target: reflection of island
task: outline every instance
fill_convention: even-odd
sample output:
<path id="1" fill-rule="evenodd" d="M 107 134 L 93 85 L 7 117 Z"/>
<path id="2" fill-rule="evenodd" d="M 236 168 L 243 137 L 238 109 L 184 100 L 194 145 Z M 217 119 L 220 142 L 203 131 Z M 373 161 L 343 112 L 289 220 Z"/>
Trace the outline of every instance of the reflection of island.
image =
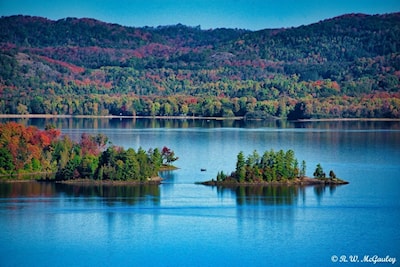
<path id="1" fill-rule="evenodd" d="M 0 198 L 4 198 L 47 197 L 55 197 L 60 195 L 70 197 L 82 197 L 87 198 L 96 197 L 103 198 L 105 203 L 110 204 L 117 202 L 123 202 L 132 205 L 147 203 L 158 205 L 160 201 L 160 189 L 157 184 L 135 185 L 98 184 L 97 185 L 88 183 L 76 184 L 68 184 L 49 182 L 44 182 L 31 181 L 27 182 L 0 183 Z"/>
<path id="2" fill-rule="evenodd" d="M 236 201 L 238 205 L 291 205 L 296 203 L 299 196 L 304 195 L 305 193 L 303 188 L 295 186 L 263 186 L 259 187 L 239 186 L 234 189 L 236 194 Z"/>
<path id="3" fill-rule="evenodd" d="M 318 163 L 314 173 L 314 178 L 305 177 L 306 171 L 306 162 L 303 160 L 300 167 L 297 159 L 296 159 L 292 150 L 285 151 L 281 150 L 277 152 L 271 150 L 266 152 L 261 156 L 255 151 L 245 159 L 242 151 L 237 155 L 236 170 L 230 174 L 232 175 L 227 175 L 222 172 L 217 173 L 216 181 L 213 179 L 209 181 L 203 182 L 200 184 L 215 186 L 225 186 L 272 185 L 298 185 L 302 186 L 313 185 L 337 185 L 348 184 L 348 182 L 337 178 L 335 173 L 331 170 L 329 173 L 329 177 L 327 177 L 321 165 Z"/>
<path id="4" fill-rule="evenodd" d="M 305 199 L 306 191 L 306 187 L 297 185 L 279 185 L 257 186 L 217 186 L 218 195 L 222 196 L 226 193 L 230 193 L 235 195 L 236 199 L 236 203 L 241 206 L 244 205 L 267 205 L 272 206 L 287 205 L 291 205 L 296 204 L 299 199 Z M 326 188 L 329 188 L 329 192 L 332 194 L 335 190 L 337 186 L 335 185 L 326 186 L 316 185 L 314 188 L 314 192 L 319 203 L 320 202 L 324 193 Z"/>
<path id="5" fill-rule="evenodd" d="M 73 197 L 100 197 L 104 199 L 106 203 L 123 202 L 132 205 L 147 203 L 158 205 L 160 201 L 160 190 L 158 184 L 126 185 L 104 184 L 98 185 L 84 184 L 80 185 L 76 184 L 56 184 L 56 191 L 65 193 L 65 195 Z"/>

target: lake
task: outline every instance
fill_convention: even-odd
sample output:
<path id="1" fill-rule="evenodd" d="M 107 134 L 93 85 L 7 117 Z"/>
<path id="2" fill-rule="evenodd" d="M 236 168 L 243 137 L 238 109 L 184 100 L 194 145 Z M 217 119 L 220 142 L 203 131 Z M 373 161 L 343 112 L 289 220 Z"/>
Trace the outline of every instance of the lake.
<path id="1" fill-rule="evenodd" d="M 41 128 L 50 122 L 77 141 L 82 133 L 105 133 L 114 145 L 145 149 L 166 146 L 174 150 L 179 159 L 175 164 L 180 169 L 160 174 L 165 179 L 160 186 L 81 186 L 38 182 L 0 183 L 0 266 L 260 266 L 337 266 L 347 260 L 347 265 L 370 266 L 375 261 L 385 260 L 389 262 L 375 264 L 386 266 L 400 263 L 400 122 L 365 121 L 311 122 L 300 123 L 186 120 L 77 119 L 31 119 L 18 121 Z M 215 178 L 219 170 L 229 173 L 235 169 L 236 157 L 241 150 L 247 155 L 256 150 L 261 154 L 270 149 L 294 149 L 297 159 L 307 161 L 307 175 L 311 176 L 319 162 L 327 173 L 332 169 L 338 177 L 351 182 L 347 185 L 332 187 L 306 187 L 284 186 L 223 188 L 202 186 L 194 183 Z"/>

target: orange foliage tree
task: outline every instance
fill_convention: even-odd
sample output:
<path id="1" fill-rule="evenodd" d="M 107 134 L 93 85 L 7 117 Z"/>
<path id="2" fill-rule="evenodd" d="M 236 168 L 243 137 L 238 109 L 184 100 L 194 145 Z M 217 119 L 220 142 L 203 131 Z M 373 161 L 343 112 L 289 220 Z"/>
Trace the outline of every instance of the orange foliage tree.
<path id="1" fill-rule="evenodd" d="M 49 159 L 46 155 L 51 148 L 52 143 L 60 136 L 60 131 L 47 126 L 45 130 L 40 130 L 36 127 L 32 126 L 27 127 L 21 124 L 14 122 L 9 122 L 4 124 L 0 124 L 0 149 L 2 149 L 3 157 L 0 158 L 1 163 L 0 166 L 0 173 L 22 172 L 43 171 L 47 171 L 45 167 L 51 165 L 48 163 Z M 12 170 L 3 166 L 10 166 L 10 162 L 13 166 Z"/>

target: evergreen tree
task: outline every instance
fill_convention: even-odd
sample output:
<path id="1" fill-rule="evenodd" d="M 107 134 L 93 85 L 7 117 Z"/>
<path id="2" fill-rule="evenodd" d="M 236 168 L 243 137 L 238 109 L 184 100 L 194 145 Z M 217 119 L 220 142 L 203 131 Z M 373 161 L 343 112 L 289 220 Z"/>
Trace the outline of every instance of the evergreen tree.
<path id="1" fill-rule="evenodd" d="M 313 174 L 315 176 L 313 177 L 320 178 L 325 178 L 326 176 L 326 175 L 323 170 L 322 166 L 319 164 L 317 164 L 316 169 Z"/>
<path id="2" fill-rule="evenodd" d="M 136 158 L 139 165 L 139 179 L 143 181 L 147 178 L 150 178 L 152 175 L 153 177 L 153 171 L 152 171 L 149 163 L 150 161 L 145 151 L 140 147 L 138 150 Z"/>
<path id="3" fill-rule="evenodd" d="M 150 149 L 148 153 L 151 157 L 151 162 L 153 166 L 153 168 L 159 170 L 162 165 L 162 154 L 161 154 L 159 149 L 157 148 L 156 148 L 153 150 Z"/>
<path id="4" fill-rule="evenodd" d="M 0 174 L 4 172 L 4 173 L 8 173 L 12 171 L 14 168 L 13 159 L 11 154 L 8 150 L 4 148 L 0 148 Z"/>
<path id="5" fill-rule="evenodd" d="M 237 156 L 236 171 L 236 178 L 239 182 L 243 182 L 245 180 L 246 172 L 245 165 L 246 167 L 245 159 L 244 155 L 242 151 L 241 150 Z"/>
<path id="6" fill-rule="evenodd" d="M 302 160 L 301 164 L 300 177 L 305 177 L 306 173 L 306 164 L 305 160 Z"/>
<path id="7" fill-rule="evenodd" d="M 293 150 L 288 150 L 287 152 L 286 150 L 284 161 L 284 178 L 291 179 L 295 178 L 295 155 Z"/>
<path id="8" fill-rule="evenodd" d="M 294 178 L 299 177 L 300 170 L 299 168 L 299 164 L 297 159 L 295 159 L 294 162 L 293 177 Z"/>
<path id="9" fill-rule="evenodd" d="M 133 148 L 129 148 L 125 153 L 125 159 L 123 169 L 123 179 L 126 180 L 134 179 L 138 179 L 139 175 L 139 172 L 140 168 L 139 163 L 136 157 L 136 153 Z"/>
<path id="10" fill-rule="evenodd" d="M 278 179 L 287 178 L 287 170 L 285 164 L 285 154 L 283 150 L 279 150 L 276 155 L 276 160 L 275 165 L 277 173 L 277 175 Z"/>

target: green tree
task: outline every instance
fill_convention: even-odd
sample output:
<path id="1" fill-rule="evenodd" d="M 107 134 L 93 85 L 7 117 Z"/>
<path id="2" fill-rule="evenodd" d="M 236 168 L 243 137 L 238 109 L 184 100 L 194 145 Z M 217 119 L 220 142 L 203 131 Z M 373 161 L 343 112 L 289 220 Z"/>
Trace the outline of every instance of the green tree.
<path id="1" fill-rule="evenodd" d="M 153 172 L 149 163 L 150 161 L 145 151 L 140 147 L 137 152 L 137 154 L 136 156 L 139 167 L 139 179 L 143 181 L 147 179 L 147 178 L 151 178 L 152 175 L 153 177 Z"/>
<path id="2" fill-rule="evenodd" d="M 8 150 L 4 148 L 0 148 L 0 173 L 8 173 L 14 170 L 13 158 L 11 154 Z"/>
<path id="3" fill-rule="evenodd" d="M 223 173 L 225 172 L 222 171 L 220 172 L 218 172 L 217 177 L 217 181 L 220 182 L 224 181 L 226 179 L 227 175 Z"/>
<path id="4" fill-rule="evenodd" d="M 306 164 L 305 160 L 302 160 L 301 164 L 301 168 L 300 172 L 299 176 L 300 174 L 300 177 L 305 177 L 306 173 Z"/>
<path id="5" fill-rule="evenodd" d="M 236 175 L 236 179 L 240 182 L 243 182 L 245 179 L 246 174 L 246 170 L 245 165 L 246 167 L 245 159 L 244 155 L 242 151 L 241 150 L 237 156 L 236 171 L 235 170 Z"/>
<path id="6" fill-rule="evenodd" d="M 148 154 L 149 154 L 151 158 L 151 162 L 155 170 L 159 170 L 162 165 L 162 155 L 159 149 L 157 148 L 153 149 L 155 150 L 149 149 Z"/>
<path id="7" fill-rule="evenodd" d="M 284 175 L 285 173 L 284 177 L 288 179 L 293 179 L 295 176 L 295 171 L 296 165 L 295 160 L 296 162 L 295 155 L 295 154 L 293 150 L 288 150 L 287 152 L 286 150 L 284 161 L 284 168 L 285 170 Z"/>
<path id="8" fill-rule="evenodd" d="M 320 178 L 325 178 L 326 176 L 325 172 L 323 170 L 322 166 L 318 163 L 316 167 L 316 169 L 313 174 L 315 176 L 313 177 Z"/>
<path id="9" fill-rule="evenodd" d="M 92 155 L 86 155 L 84 156 L 83 156 L 78 170 L 81 175 L 82 178 L 88 178 L 93 179 L 94 177 L 94 175 L 98 167 L 99 161 L 99 157 Z"/>
<path id="10" fill-rule="evenodd" d="M 255 165 L 259 164 L 260 157 L 257 151 L 255 150 L 254 149 L 253 153 L 248 156 L 246 161 L 246 165 L 251 166 L 249 167 L 253 167 Z"/>
<path id="11" fill-rule="evenodd" d="M 124 164 L 123 167 L 123 175 L 122 180 L 127 180 L 138 179 L 139 175 L 139 172 L 140 168 L 139 163 L 137 159 L 135 150 L 132 148 L 128 148 L 128 150 L 124 153 L 123 160 Z"/>
<path id="12" fill-rule="evenodd" d="M 287 178 L 287 170 L 285 167 L 285 153 L 282 149 L 278 151 L 276 155 L 276 160 L 275 165 L 277 173 L 278 179 L 283 179 Z"/>

